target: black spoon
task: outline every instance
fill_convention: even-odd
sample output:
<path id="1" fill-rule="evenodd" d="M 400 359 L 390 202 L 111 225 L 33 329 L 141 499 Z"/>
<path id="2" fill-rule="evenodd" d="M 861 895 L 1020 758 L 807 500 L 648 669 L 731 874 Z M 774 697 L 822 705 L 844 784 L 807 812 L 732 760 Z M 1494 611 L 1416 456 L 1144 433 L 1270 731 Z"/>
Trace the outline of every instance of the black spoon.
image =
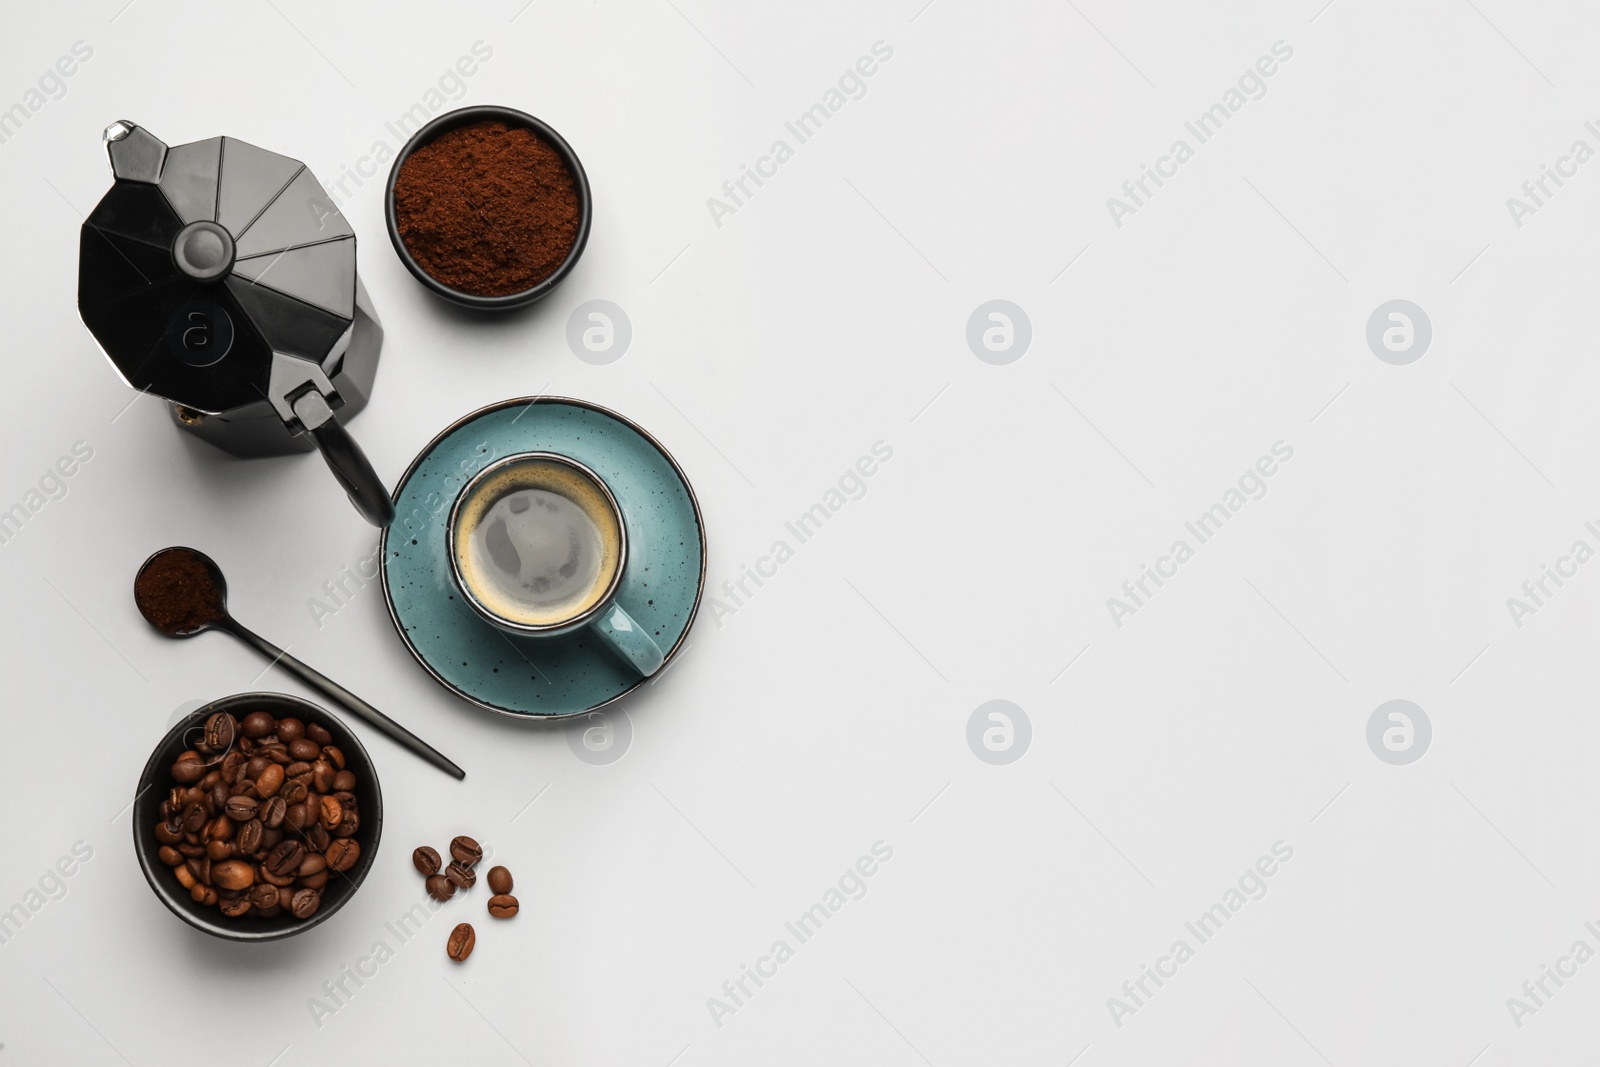
<path id="1" fill-rule="evenodd" d="M 213 628 L 233 635 L 410 751 L 459 780 L 466 776 L 460 767 L 379 710 L 319 672 L 239 624 L 226 610 L 226 580 L 216 563 L 200 551 L 185 547 L 170 547 L 154 553 L 141 567 L 134 582 L 134 597 L 141 614 L 159 631 L 172 638 L 187 638 Z"/>

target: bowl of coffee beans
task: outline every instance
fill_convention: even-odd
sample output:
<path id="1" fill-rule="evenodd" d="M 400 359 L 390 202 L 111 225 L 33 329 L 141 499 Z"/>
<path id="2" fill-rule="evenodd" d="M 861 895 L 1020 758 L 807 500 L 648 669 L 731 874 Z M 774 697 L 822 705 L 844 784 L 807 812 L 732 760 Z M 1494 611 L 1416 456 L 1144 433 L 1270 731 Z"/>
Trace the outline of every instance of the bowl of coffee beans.
<path id="1" fill-rule="evenodd" d="M 524 306 L 546 297 L 569 275 L 584 250 L 592 222 L 591 194 L 583 166 L 569 144 L 548 124 L 524 112 L 501 106 L 475 106 L 442 114 L 421 127 L 400 151 L 392 167 L 386 190 L 386 224 L 394 248 L 407 269 L 432 292 L 463 307 L 503 311 Z"/>
<path id="2" fill-rule="evenodd" d="M 134 850 L 149 884 L 164 904 L 185 922 L 209 934 L 234 941 L 269 941 L 297 934 L 324 921 L 352 897 L 373 865 L 381 832 L 382 798 L 370 757 L 356 736 L 333 715 L 308 701 L 282 694 L 260 692 L 231 695 L 203 706 L 176 724 L 155 749 L 141 776 L 133 808 Z"/>

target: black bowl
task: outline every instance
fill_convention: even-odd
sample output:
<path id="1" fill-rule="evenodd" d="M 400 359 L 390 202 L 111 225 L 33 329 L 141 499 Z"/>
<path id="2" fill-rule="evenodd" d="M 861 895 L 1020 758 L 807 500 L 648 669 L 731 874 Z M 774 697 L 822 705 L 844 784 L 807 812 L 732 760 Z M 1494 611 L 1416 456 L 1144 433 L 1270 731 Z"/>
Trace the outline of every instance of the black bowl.
<path id="1" fill-rule="evenodd" d="M 440 115 L 423 126 L 409 139 L 394 161 L 385 189 L 385 216 L 388 233 L 398 256 L 410 272 L 425 286 L 438 295 L 461 306 L 486 310 L 508 310 L 528 305 L 549 295 L 572 271 L 585 248 L 592 222 L 592 199 L 585 171 L 575 152 L 559 133 L 542 121 L 521 111 L 505 107 L 486 105 L 463 108 Z M 413 257 L 398 229 L 394 194 L 395 184 L 402 167 L 412 152 L 450 130 L 486 120 L 496 120 L 530 129 L 559 153 L 574 177 L 580 200 L 580 221 L 577 237 L 567 257 L 551 275 L 533 287 L 516 293 L 492 296 L 476 295 L 447 286 L 431 275 Z"/>
<path id="2" fill-rule="evenodd" d="M 227 696 L 201 707 L 175 725 L 157 745 L 141 775 L 133 808 L 134 850 L 146 878 L 155 894 L 174 914 L 199 930 L 228 940 L 250 942 L 270 941 L 301 933 L 325 921 L 352 897 L 374 864 L 383 823 L 381 793 L 371 759 L 355 734 L 326 710 L 303 699 L 278 693 L 254 692 Z M 160 807 L 174 784 L 169 770 L 179 754 L 189 749 L 209 714 L 229 710 L 237 719 L 254 710 L 265 710 L 280 718 L 290 716 L 323 725 L 346 757 L 346 768 L 356 773 L 361 826 L 354 838 L 362 849 L 356 863 L 346 873 L 330 875 L 318 912 L 304 921 L 285 913 L 268 919 L 250 915 L 231 920 L 214 907 L 196 903 L 158 856 L 160 846 L 152 831 L 160 819 Z"/>

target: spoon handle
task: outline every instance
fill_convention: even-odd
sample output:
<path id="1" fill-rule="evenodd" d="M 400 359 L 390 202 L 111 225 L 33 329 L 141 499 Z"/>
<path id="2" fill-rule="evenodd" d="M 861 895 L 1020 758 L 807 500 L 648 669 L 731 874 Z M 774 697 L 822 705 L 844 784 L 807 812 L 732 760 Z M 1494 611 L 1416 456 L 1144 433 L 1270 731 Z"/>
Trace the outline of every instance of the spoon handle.
<path id="1" fill-rule="evenodd" d="M 464 770 L 398 723 L 347 689 L 230 618 L 220 627 L 253 647 L 265 656 L 427 762 L 460 780 L 465 778 Z"/>

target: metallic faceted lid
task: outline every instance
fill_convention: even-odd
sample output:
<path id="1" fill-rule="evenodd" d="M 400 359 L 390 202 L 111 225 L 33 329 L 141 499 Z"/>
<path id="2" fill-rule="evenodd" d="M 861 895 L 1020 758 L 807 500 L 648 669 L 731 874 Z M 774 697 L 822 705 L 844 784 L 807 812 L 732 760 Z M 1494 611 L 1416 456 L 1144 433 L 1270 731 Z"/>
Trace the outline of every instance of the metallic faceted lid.
<path id="1" fill-rule="evenodd" d="M 226 136 L 170 147 L 132 122 L 119 121 L 106 130 L 106 144 L 116 181 L 85 222 L 80 235 L 79 309 L 81 317 L 129 385 L 213 414 L 260 400 L 270 395 L 274 352 L 311 361 L 331 376 L 349 341 L 356 300 L 356 248 L 353 230 L 303 163 Z"/>

